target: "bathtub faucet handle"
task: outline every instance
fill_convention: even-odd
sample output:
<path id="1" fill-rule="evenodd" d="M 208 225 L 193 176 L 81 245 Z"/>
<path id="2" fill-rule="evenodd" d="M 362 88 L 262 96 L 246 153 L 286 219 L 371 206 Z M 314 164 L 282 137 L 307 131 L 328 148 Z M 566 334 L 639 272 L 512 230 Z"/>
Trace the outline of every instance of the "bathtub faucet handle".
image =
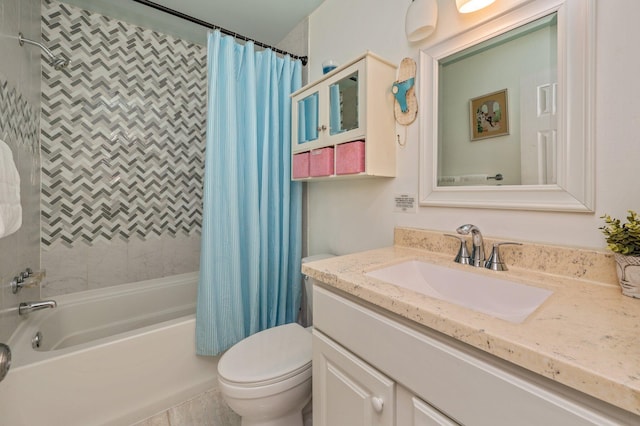
<path id="1" fill-rule="evenodd" d="M 24 279 L 20 273 L 19 275 L 14 277 L 12 281 L 10 283 L 10 287 L 13 294 L 17 294 L 22 288 L 24 285 Z"/>
<path id="2" fill-rule="evenodd" d="M 23 279 L 23 280 L 33 275 L 33 270 L 30 268 L 28 267 L 24 270 L 26 271 L 21 272 L 20 275 Z"/>
<path id="3" fill-rule="evenodd" d="M 21 272 L 11 281 L 10 286 L 13 294 L 17 294 L 23 287 L 35 287 L 39 285 L 46 276 L 46 271 L 43 269 L 39 271 L 34 272 L 31 268 L 27 267 L 25 271 Z"/>
<path id="4" fill-rule="evenodd" d="M 44 300 L 46 301 L 24 302 L 19 304 L 18 311 L 19 315 L 25 316 L 34 311 L 50 308 L 54 308 L 58 305 L 55 300 Z"/>

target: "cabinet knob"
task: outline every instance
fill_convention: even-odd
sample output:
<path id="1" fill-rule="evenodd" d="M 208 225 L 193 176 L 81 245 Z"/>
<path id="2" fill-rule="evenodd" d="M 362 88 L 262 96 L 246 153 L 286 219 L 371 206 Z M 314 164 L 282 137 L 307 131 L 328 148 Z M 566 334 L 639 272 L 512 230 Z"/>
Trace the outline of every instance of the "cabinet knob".
<path id="1" fill-rule="evenodd" d="M 318 127 L 317 130 L 318 132 L 322 131 L 326 131 L 327 129 L 326 125 L 322 125 Z"/>
<path id="2" fill-rule="evenodd" d="M 372 397 L 371 402 L 373 408 L 376 413 L 382 413 L 384 404 L 384 400 L 382 398 L 378 397 Z"/>

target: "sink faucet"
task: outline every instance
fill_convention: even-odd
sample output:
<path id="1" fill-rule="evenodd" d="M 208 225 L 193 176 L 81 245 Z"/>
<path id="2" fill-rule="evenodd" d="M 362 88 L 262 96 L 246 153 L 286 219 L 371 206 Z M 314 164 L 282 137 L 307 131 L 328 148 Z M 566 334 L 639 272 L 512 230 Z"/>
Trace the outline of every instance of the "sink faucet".
<path id="1" fill-rule="evenodd" d="M 52 300 L 46 300 L 44 301 L 28 302 L 24 302 L 19 304 L 18 311 L 19 315 L 25 316 L 34 311 L 50 308 L 55 308 L 57 305 L 56 301 Z"/>
<path id="2" fill-rule="evenodd" d="M 457 228 L 456 231 L 459 234 L 464 235 L 468 235 L 470 232 L 472 236 L 472 251 L 471 255 L 470 264 L 477 267 L 485 267 L 485 257 L 483 239 L 482 235 L 479 228 L 472 224 L 466 224 Z"/>

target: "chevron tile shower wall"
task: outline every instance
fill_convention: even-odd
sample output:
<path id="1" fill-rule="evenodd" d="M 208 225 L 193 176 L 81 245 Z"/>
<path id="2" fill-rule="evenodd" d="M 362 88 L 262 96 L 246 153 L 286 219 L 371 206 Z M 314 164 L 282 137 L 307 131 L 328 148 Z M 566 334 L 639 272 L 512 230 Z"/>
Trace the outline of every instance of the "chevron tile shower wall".
<path id="1" fill-rule="evenodd" d="M 43 265 L 47 268 L 46 296 L 196 270 L 198 266 L 206 118 L 206 48 L 57 1 L 45 0 L 42 4 L 42 40 L 52 49 L 71 59 L 70 67 L 59 72 L 43 61 L 41 132 L 42 156 L 41 244 Z"/>

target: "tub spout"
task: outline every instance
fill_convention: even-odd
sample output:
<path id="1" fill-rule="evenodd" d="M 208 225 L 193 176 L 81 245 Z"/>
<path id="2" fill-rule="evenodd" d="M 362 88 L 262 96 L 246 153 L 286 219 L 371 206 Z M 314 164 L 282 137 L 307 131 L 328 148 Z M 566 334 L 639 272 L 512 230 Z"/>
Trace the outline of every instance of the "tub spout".
<path id="1" fill-rule="evenodd" d="M 46 301 L 26 302 L 20 303 L 18 310 L 19 315 L 25 316 L 34 311 L 50 308 L 55 308 L 57 305 L 56 301 L 52 300 L 44 300 Z"/>

